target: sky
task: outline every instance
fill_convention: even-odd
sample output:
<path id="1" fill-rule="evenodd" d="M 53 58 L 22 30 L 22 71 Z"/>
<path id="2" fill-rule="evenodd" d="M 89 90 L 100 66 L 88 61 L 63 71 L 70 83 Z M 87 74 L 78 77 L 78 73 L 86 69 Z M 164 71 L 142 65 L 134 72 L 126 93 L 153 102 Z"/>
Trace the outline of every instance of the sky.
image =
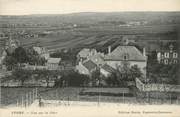
<path id="1" fill-rule="evenodd" d="M 0 0 L 0 15 L 20 15 L 39 14 L 61 14 L 79 12 L 111 12 L 130 11 L 180 11 L 180 0 Z"/>

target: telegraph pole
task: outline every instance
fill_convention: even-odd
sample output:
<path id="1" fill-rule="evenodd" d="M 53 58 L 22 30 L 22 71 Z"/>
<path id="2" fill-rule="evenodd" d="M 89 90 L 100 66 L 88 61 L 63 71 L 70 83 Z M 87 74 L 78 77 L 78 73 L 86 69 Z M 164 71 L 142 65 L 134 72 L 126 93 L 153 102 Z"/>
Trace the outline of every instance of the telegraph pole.
<path id="1" fill-rule="evenodd" d="M 24 107 L 24 99 L 22 95 L 21 106 Z"/>
<path id="2" fill-rule="evenodd" d="M 29 106 L 32 102 L 31 92 L 29 92 L 29 98 L 30 102 L 29 100 Z"/>

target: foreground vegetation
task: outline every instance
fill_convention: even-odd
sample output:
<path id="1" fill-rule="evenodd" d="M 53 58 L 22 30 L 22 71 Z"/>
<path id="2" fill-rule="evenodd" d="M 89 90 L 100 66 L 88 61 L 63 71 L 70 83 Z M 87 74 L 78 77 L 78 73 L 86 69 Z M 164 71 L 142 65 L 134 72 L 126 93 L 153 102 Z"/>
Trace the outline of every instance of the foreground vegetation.
<path id="1" fill-rule="evenodd" d="M 130 89 L 130 92 L 134 92 L 133 97 L 128 97 L 125 95 L 124 94 L 125 98 L 123 98 L 123 94 L 119 95 L 121 96 L 105 95 L 107 96 L 99 95 L 102 93 L 97 93 L 97 95 L 80 95 L 81 92 L 85 91 L 85 92 L 90 90 L 95 92 L 96 89 L 96 91 L 103 90 L 101 91 L 106 90 L 106 88 L 100 89 L 96 88 L 78 87 L 74 87 L 54 88 L 49 88 L 37 87 L 38 89 L 38 95 L 42 97 L 42 99 L 47 100 L 53 100 L 78 101 L 82 101 L 97 102 L 98 104 L 98 101 L 103 102 L 109 102 L 124 103 L 129 103 L 136 104 L 134 103 L 143 104 L 147 103 L 152 104 L 164 104 L 162 103 L 169 104 L 177 104 L 177 98 L 176 98 L 178 94 L 172 93 L 166 93 L 160 92 L 162 93 L 157 92 L 151 93 L 148 98 L 147 96 L 144 92 L 144 94 L 141 92 L 136 92 Z M 1 107 L 11 105 L 16 105 L 18 99 L 18 101 L 21 101 L 22 100 L 22 96 L 24 96 L 24 100 L 27 93 L 32 92 L 32 90 L 36 87 L 32 88 L 5 88 L 1 87 Z M 117 91 L 123 92 L 123 89 L 119 88 L 108 88 L 108 90 L 113 90 L 112 92 L 110 91 L 108 92 L 111 93 Z"/>

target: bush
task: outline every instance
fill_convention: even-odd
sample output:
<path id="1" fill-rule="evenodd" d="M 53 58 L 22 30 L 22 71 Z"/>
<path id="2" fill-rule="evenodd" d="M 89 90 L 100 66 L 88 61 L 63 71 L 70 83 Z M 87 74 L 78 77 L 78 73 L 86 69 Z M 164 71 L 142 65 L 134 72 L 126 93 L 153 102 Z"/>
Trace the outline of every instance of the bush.
<path id="1" fill-rule="evenodd" d="M 59 79 L 55 81 L 55 87 L 60 87 L 68 85 L 69 86 L 87 86 L 87 85 L 89 82 L 89 77 L 86 75 L 80 74 L 77 72 L 71 71 L 70 73 L 66 74 L 65 74 Z"/>

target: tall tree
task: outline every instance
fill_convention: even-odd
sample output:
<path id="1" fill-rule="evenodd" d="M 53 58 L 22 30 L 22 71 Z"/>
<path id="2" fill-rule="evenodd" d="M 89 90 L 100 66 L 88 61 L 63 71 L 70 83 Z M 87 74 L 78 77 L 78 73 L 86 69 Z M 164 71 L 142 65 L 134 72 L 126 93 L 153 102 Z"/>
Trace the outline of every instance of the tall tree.
<path id="1" fill-rule="evenodd" d="M 97 70 L 93 71 L 91 75 L 91 80 L 93 85 L 95 86 L 99 86 L 101 81 L 100 76 L 100 72 L 98 68 Z"/>
<path id="2" fill-rule="evenodd" d="M 17 48 L 16 48 L 13 54 L 13 56 L 17 61 L 19 63 L 26 63 L 28 61 L 28 57 L 26 51 L 23 47 L 19 47 Z"/>
<path id="3" fill-rule="evenodd" d="M 142 77 L 143 74 L 142 73 L 140 69 L 137 65 L 132 65 L 134 66 L 131 66 L 130 70 L 131 74 L 130 72 L 131 76 L 132 77 L 128 80 L 132 80 L 135 81 L 135 78 L 139 78 Z"/>
<path id="4" fill-rule="evenodd" d="M 12 56 L 6 56 L 4 60 L 4 64 L 6 65 L 7 69 L 8 70 L 12 70 L 17 64 L 17 60 Z"/>

